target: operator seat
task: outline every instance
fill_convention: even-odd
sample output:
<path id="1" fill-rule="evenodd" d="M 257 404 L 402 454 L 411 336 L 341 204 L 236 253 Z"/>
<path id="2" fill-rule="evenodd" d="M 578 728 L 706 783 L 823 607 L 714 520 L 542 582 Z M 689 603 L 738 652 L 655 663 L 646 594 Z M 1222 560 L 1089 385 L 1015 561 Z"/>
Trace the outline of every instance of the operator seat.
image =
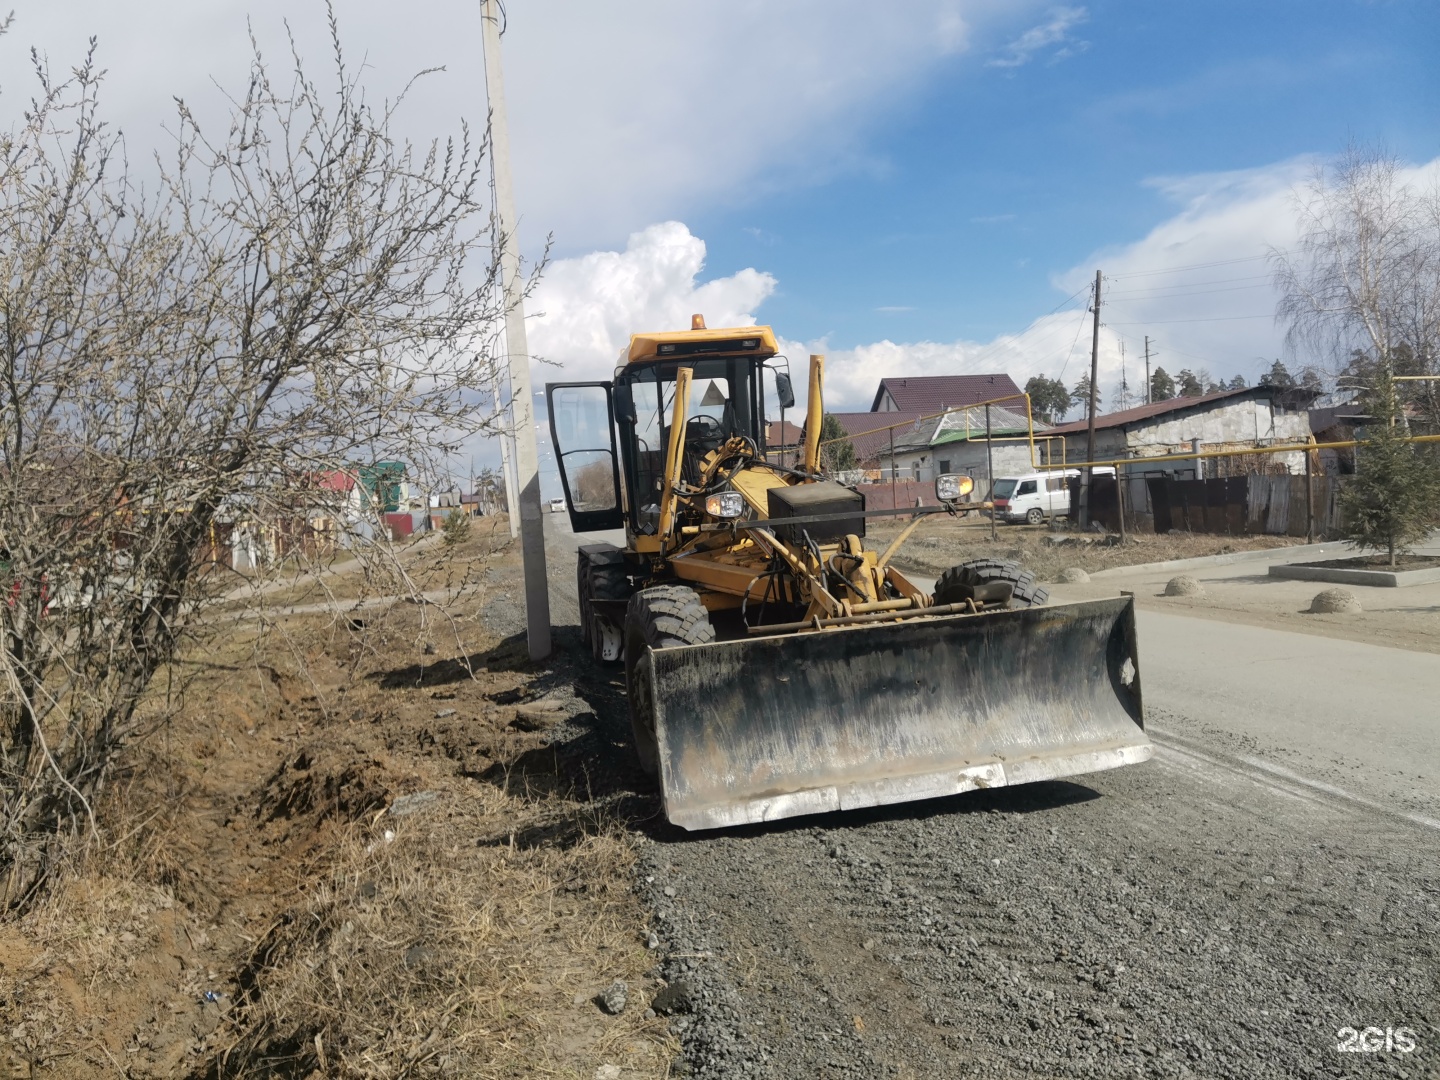
<path id="1" fill-rule="evenodd" d="M 724 429 L 719 421 L 708 415 L 700 414 L 690 417 L 686 422 L 682 456 L 681 475 L 684 482 L 692 486 L 699 486 L 702 464 L 706 456 L 723 445 L 726 438 Z"/>

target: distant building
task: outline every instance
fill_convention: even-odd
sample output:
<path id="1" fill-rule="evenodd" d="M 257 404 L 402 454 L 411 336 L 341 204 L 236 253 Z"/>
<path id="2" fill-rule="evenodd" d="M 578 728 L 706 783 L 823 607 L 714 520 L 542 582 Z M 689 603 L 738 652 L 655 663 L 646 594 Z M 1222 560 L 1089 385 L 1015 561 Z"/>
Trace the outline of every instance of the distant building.
<path id="1" fill-rule="evenodd" d="M 1009 397 L 1019 398 L 1021 391 L 1007 373 L 908 377 L 882 379 L 872 404 L 872 412 L 893 412 L 931 415 L 947 409 L 982 404 Z M 1017 400 L 1010 407 L 1023 408 L 1023 400 Z"/>
<path id="2" fill-rule="evenodd" d="M 1095 417 L 1096 460 L 1143 459 L 1204 450 L 1260 450 L 1278 444 L 1304 443 L 1312 433 L 1309 405 L 1316 395 L 1312 392 L 1261 385 L 1190 397 L 1175 398 Z M 1140 464 L 1126 467 L 1130 475 L 1167 475 L 1182 479 L 1262 472 L 1304 473 L 1305 465 L 1302 451 L 1282 454 L 1158 462 L 1151 469 Z M 1036 446 L 1043 463 L 1080 462 L 1087 459 L 1088 421 L 1081 420 L 1050 428 Z"/>
<path id="3" fill-rule="evenodd" d="M 765 435 L 766 458 L 778 464 L 794 466 L 800 458 L 803 439 L 803 428 L 788 421 L 773 420 L 766 422 L 764 431 Z"/>
<path id="4" fill-rule="evenodd" d="M 889 480 L 892 464 L 898 479 L 930 483 L 938 475 L 961 472 L 975 479 L 977 492 L 987 491 L 990 478 L 989 465 L 992 458 L 996 476 L 1011 476 L 1030 471 L 1032 464 L 1028 422 L 1023 410 L 1011 410 L 992 405 L 989 409 L 990 441 L 986 439 L 986 409 L 974 407 L 953 410 L 941 416 L 920 421 L 895 439 L 893 459 L 887 444 L 879 452 L 880 480 Z M 1037 422 L 1034 427 L 1038 439 L 1049 430 Z"/>
<path id="5" fill-rule="evenodd" d="M 856 413 L 830 413 L 850 437 L 850 441 L 855 450 L 858 466 L 863 469 L 873 470 L 879 467 L 882 453 L 887 452 L 892 439 L 898 442 L 909 434 L 921 420 L 921 413 L 893 413 L 860 412 Z"/>

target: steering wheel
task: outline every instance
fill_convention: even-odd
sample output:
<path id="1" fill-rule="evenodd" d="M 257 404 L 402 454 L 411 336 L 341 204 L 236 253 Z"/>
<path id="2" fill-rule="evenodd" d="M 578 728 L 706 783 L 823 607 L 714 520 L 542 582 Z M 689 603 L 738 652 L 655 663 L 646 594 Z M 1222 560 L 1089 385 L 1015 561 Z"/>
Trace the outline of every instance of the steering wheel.
<path id="1" fill-rule="evenodd" d="M 688 419 L 686 426 L 685 439 L 686 443 L 697 442 L 697 443 L 716 442 L 723 440 L 723 429 L 719 421 L 709 415 L 699 414 Z"/>

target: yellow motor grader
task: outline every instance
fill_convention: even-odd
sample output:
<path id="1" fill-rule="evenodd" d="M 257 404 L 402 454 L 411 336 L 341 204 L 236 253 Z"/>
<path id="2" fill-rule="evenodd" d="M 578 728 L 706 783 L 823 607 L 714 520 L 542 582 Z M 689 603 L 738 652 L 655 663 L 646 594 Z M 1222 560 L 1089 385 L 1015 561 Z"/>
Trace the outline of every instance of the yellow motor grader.
<path id="1" fill-rule="evenodd" d="M 582 634 L 599 661 L 624 663 L 636 750 L 641 766 L 658 780 L 668 820 L 687 829 L 705 829 L 833 810 L 901 802 L 1091 772 L 1146 760 L 1152 747 L 1145 737 L 1131 597 L 1054 606 L 1029 572 L 1008 561 L 979 558 L 946 570 L 928 593 L 893 566 L 894 556 L 924 510 L 881 552 L 865 544 L 866 520 L 896 510 L 867 510 L 863 493 L 820 474 L 823 358 L 811 357 L 803 453 L 789 462 L 765 442 L 767 402 L 783 410 L 796 404 L 787 366 L 769 326 L 711 329 L 696 315 L 689 331 L 634 334 L 611 382 L 548 384 L 549 419 L 570 519 L 576 533 L 624 529 L 625 544 L 592 543 L 579 548 L 578 587 Z M 935 481 L 939 512 L 955 512 L 971 494 L 971 478 L 946 474 Z"/>

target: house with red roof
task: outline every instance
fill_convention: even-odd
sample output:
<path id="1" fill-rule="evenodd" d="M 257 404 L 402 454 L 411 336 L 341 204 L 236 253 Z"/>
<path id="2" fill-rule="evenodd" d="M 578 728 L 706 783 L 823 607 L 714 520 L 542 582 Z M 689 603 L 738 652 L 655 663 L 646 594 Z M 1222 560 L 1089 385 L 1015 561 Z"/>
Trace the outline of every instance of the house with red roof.
<path id="1" fill-rule="evenodd" d="M 999 401 L 1007 398 L 1018 399 L 1007 402 L 1012 407 L 1023 408 L 1022 392 L 1007 373 L 907 377 L 882 379 L 872 404 L 871 412 L 895 412 L 931 415 L 950 409 Z"/>

